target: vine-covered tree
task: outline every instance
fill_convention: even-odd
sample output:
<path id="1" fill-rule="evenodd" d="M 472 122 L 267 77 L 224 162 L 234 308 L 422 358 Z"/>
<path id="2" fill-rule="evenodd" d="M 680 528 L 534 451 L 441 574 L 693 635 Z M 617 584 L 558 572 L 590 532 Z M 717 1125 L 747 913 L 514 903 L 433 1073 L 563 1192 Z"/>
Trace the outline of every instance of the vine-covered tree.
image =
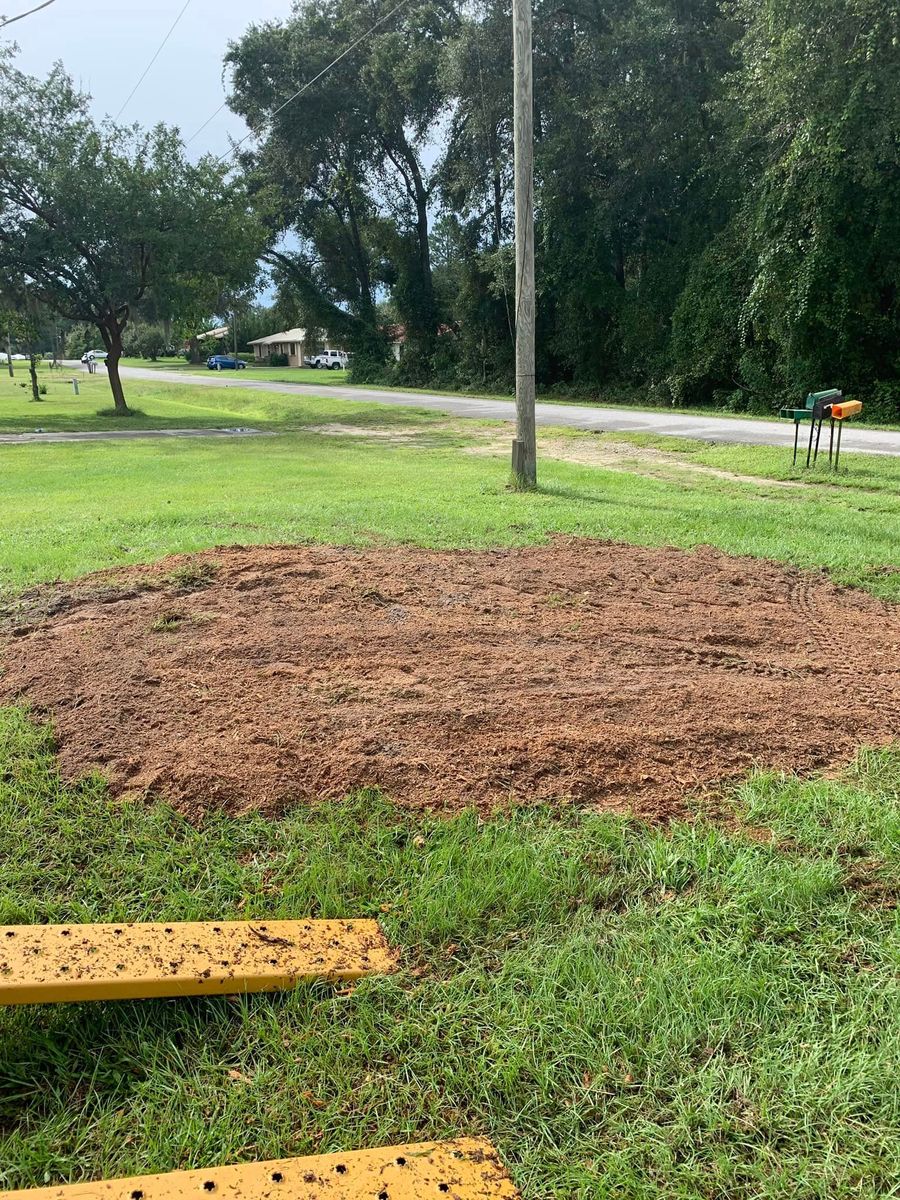
<path id="1" fill-rule="evenodd" d="M 245 157 L 275 244 L 268 257 L 277 281 L 294 292 L 309 323 L 343 339 L 352 347 L 358 375 L 364 359 L 383 359 L 386 346 L 378 330 L 377 307 L 379 292 L 390 287 L 410 345 L 427 362 L 440 322 L 434 288 L 430 238 L 431 207 L 436 195 L 437 174 L 428 168 L 429 142 L 447 105 L 440 70 L 445 47 L 457 20 L 453 6 L 421 1 L 392 16 L 389 5 L 374 9 L 358 0 L 310 0 L 287 21 L 251 27 L 230 50 L 227 61 L 234 71 L 231 105 L 259 136 L 258 147 Z M 289 99 L 359 38 L 359 42 L 339 68 L 329 70 L 303 94 Z"/>
<path id="2" fill-rule="evenodd" d="M 23 301 L 29 296 L 68 319 L 94 325 L 107 352 L 107 368 L 116 411 L 128 412 L 119 372 L 124 333 L 132 317 L 145 302 L 170 319 L 186 308 L 214 308 L 215 298 L 228 288 L 239 289 L 255 277 L 261 244 L 258 222 L 248 212 L 243 184 L 228 180 L 228 167 L 208 157 L 195 164 L 187 161 L 177 132 L 161 125 L 148 132 L 106 123 L 99 126 L 90 118 L 87 99 L 58 66 L 43 81 L 23 74 L 7 59 L 0 61 L 0 275 L 16 283 Z"/>
<path id="3" fill-rule="evenodd" d="M 884 401 L 883 416 L 900 416 L 900 58 L 896 11 L 876 0 L 739 0 L 735 10 L 743 25 L 737 68 L 727 80 L 728 152 L 718 165 L 723 185 L 733 196 L 731 221 L 700 256 L 676 313 L 674 352 L 676 377 L 687 398 L 707 399 L 713 387 L 738 389 L 764 403 L 773 394 L 831 386 L 860 389 L 877 400 L 879 391 L 895 399 Z"/>
<path id="4" fill-rule="evenodd" d="M 538 371 L 541 384 L 595 392 L 611 386 L 657 400 L 765 409 L 811 389 L 839 385 L 867 398 L 867 411 L 900 418 L 900 59 L 894 11 L 875 0 L 608 0 L 602 4 L 535 0 L 535 139 Z M 251 28 L 231 50 L 232 104 L 258 136 L 246 163 L 275 248 L 270 255 L 282 305 L 302 323 L 324 328 L 357 351 L 357 361 L 423 384 L 512 386 L 515 311 L 511 171 L 511 28 L 509 0 L 477 0 L 462 6 L 419 0 L 396 14 L 389 0 L 303 0 L 287 22 Z M 386 368 L 378 314 L 385 301 L 408 336 L 400 368 Z M 318 76 L 350 46 L 340 64 Z"/>

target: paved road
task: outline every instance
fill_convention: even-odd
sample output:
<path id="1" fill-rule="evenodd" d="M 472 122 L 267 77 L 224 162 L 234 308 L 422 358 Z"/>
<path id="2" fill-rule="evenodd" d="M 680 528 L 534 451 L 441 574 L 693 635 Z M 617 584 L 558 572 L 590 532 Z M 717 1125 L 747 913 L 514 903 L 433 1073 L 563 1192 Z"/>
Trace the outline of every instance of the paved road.
<path id="1" fill-rule="evenodd" d="M 0 434 L 0 444 L 43 443 L 151 438 L 216 437 L 273 436 L 270 432 L 247 427 L 248 428 L 207 428 L 120 430 L 95 431 L 51 432 L 36 431 L 16 434 Z"/>
<path id="2" fill-rule="evenodd" d="M 792 424 L 759 420 L 654 412 L 630 408 L 601 408 L 583 405 L 537 403 L 536 418 L 538 424 L 570 427 L 584 430 L 651 433 L 716 442 L 764 445 L 792 446 L 794 433 Z M 122 367 L 123 377 L 200 386 L 249 388 L 272 392 L 376 402 L 393 406 L 423 408 L 463 417 L 514 420 L 514 405 L 511 400 L 485 399 L 422 393 L 405 393 L 362 387 L 269 382 L 248 378 L 251 372 L 198 374 L 146 368 Z M 844 431 L 841 451 L 900 456 L 900 432 L 879 431 L 850 425 Z"/>

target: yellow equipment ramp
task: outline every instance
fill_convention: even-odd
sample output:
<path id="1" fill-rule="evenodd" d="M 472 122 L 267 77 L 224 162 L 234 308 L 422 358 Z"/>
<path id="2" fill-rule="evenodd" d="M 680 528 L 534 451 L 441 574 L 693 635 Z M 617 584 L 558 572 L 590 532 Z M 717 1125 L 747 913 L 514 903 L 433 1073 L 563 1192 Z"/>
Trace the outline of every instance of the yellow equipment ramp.
<path id="1" fill-rule="evenodd" d="M 134 1177 L 102 1182 L 74 1184 L 2 1193 L 3 1200 L 209 1200 L 210 1196 L 219 1200 L 443 1200 L 519 1200 L 519 1196 L 492 1145 L 482 1140 L 464 1139 L 447 1143 L 428 1143 L 213 1168 Z"/>
<path id="2" fill-rule="evenodd" d="M 0 927 L 0 1005 L 245 993 L 290 989 L 303 980 L 351 981 L 367 974 L 390 972 L 397 962 L 375 920 L 327 920 L 285 921 L 263 920 L 250 922 L 85 924 Z"/>

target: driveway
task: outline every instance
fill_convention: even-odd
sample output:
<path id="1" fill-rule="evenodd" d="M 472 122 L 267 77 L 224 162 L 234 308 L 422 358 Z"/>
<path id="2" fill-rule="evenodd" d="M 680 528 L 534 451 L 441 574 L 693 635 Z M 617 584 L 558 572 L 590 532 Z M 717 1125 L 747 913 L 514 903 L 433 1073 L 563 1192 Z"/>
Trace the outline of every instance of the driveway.
<path id="1" fill-rule="evenodd" d="M 794 428 L 792 423 L 677 413 L 654 412 L 635 408 L 612 408 L 562 403 L 537 403 L 536 420 L 539 425 L 568 427 L 590 431 L 650 433 L 713 442 L 784 446 L 793 446 Z M 393 391 L 366 387 L 269 382 L 252 379 L 252 371 L 224 375 L 218 371 L 201 374 L 145 368 L 121 367 L 122 377 L 203 387 L 239 387 L 279 393 L 375 402 L 400 407 L 423 408 L 460 417 L 514 421 L 515 403 L 510 400 Z M 900 432 L 872 430 L 860 425 L 848 425 L 843 434 L 841 451 L 900 456 Z M 827 443 L 827 430 L 822 438 Z"/>

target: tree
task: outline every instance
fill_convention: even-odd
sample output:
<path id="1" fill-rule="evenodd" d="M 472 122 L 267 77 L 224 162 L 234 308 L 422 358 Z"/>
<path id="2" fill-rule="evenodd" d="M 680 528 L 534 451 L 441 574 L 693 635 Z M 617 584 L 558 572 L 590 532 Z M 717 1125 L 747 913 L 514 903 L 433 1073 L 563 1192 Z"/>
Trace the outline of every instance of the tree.
<path id="1" fill-rule="evenodd" d="M 676 314 L 673 345 L 676 384 L 692 398 L 706 400 L 715 387 L 738 389 L 752 406 L 768 408 L 780 398 L 834 385 L 874 395 L 881 381 L 892 381 L 896 406 L 882 415 L 895 418 L 900 412 L 900 188 L 900 54 L 897 47 L 896 13 L 876 0 L 739 0 L 734 9 L 743 25 L 735 69 L 727 79 L 725 142 L 718 166 L 720 189 L 731 197 L 728 227 L 712 241 L 695 266 Z M 718 348 L 713 356 L 697 352 L 711 341 Z"/>
<path id="2" fill-rule="evenodd" d="M 244 159 L 274 240 L 290 234 L 289 245 L 276 245 L 268 256 L 277 286 L 294 293 L 305 321 L 349 342 L 354 352 L 354 372 L 358 374 L 363 357 L 383 361 L 387 347 L 378 325 L 376 304 L 380 288 L 391 287 L 410 344 L 426 359 L 433 348 L 439 323 L 431 263 L 430 211 L 438 176 L 427 169 L 428 143 L 447 107 L 440 71 L 445 39 L 458 20 L 451 6 L 422 1 L 392 17 L 387 2 L 374 10 L 359 0 L 311 0 L 285 22 L 251 27 L 230 50 L 226 61 L 233 67 L 233 88 L 229 103 L 261 138 L 258 148 Z M 362 39 L 340 69 L 329 70 L 302 96 L 295 93 L 358 39 Z"/>
<path id="3" fill-rule="evenodd" d="M 124 331 L 142 304 L 151 303 L 171 318 L 188 306 L 213 308 L 215 297 L 227 288 L 243 287 L 254 277 L 262 239 L 259 225 L 248 212 L 242 183 L 228 181 L 228 167 L 208 157 L 193 165 L 186 160 L 177 132 L 161 125 L 148 132 L 107 123 L 98 127 L 88 115 L 87 100 L 58 65 L 43 82 L 23 74 L 0 60 L 0 265 L 0 272 L 15 282 L 22 296 L 29 295 L 66 318 L 96 326 L 107 353 L 107 368 L 116 411 L 128 413 L 119 373 Z"/>
<path id="4" fill-rule="evenodd" d="M 7 357 L 7 366 L 10 377 L 14 378 L 12 351 L 14 345 L 18 351 L 25 351 L 28 357 L 30 383 L 33 400 L 38 403 L 41 399 L 37 377 L 37 369 L 39 326 L 34 313 L 4 300 L 0 290 L 0 329 L 2 327 Z"/>
<path id="5" fill-rule="evenodd" d="M 131 325 L 123 339 L 123 347 L 127 356 L 144 358 L 154 362 L 165 353 L 169 345 L 165 329 L 161 324 L 138 322 Z"/>

